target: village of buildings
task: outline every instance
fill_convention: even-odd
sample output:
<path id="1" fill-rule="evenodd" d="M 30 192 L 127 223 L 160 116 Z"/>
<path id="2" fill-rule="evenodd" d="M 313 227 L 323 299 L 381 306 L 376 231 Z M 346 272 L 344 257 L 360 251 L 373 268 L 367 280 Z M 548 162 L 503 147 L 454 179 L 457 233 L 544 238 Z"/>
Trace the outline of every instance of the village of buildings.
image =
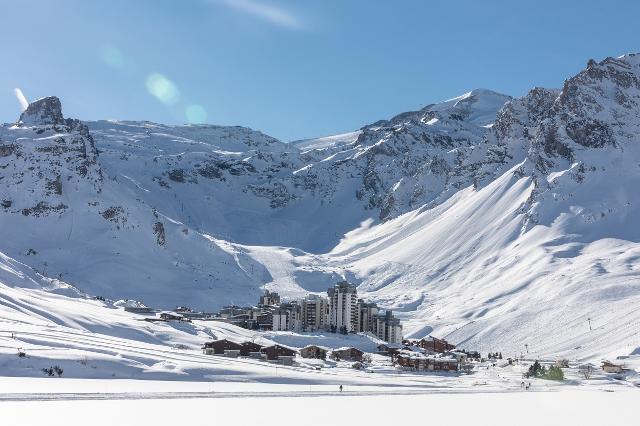
<path id="1" fill-rule="evenodd" d="M 257 332 L 332 333 L 344 335 L 359 334 L 367 336 L 378 342 L 374 352 L 368 353 L 356 347 L 344 346 L 333 348 L 312 344 L 299 348 L 277 343 L 262 345 L 254 341 L 236 341 L 226 338 L 204 342 L 201 348 L 204 354 L 232 358 L 244 357 L 282 365 L 294 365 L 297 358 L 340 361 L 350 363 L 353 368 L 362 369 L 375 357 L 384 356 L 397 368 L 414 371 L 453 372 L 471 372 L 476 361 L 481 363 L 499 361 L 510 364 L 519 362 L 517 357 L 503 359 L 501 352 L 488 353 L 486 359 L 477 351 L 458 348 L 447 340 L 431 336 L 412 340 L 403 338 L 403 329 L 400 319 L 394 316 L 392 310 L 381 310 L 376 303 L 359 299 L 356 286 L 346 281 L 342 281 L 327 289 L 327 297 L 316 294 L 309 294 L 299 300 L 283 301 L 278 293 L 267 290 L 261 295 L 256 306 L 225 306 L 217 312 L 195 312 L 190 307 L 180 306 L 172 311 L 163 311 L 140 305 L 124 306 L 124 310 L 136 314 L 145 315 L 144 320 L 152 322 L 189 322 L 193 320 L 222 322 Z M 608 373 L 620 373 L 623 369 L 622 365 L 604 361 L 601 369 Z"/>
<path id="2" fill-rule="evenodd" d="M 246 329 L 259 331 L 324 332 L 346 335 L 352 333 L 364 334 L 381 342 L 377 345 L 375 355 L 389 356 L 394 365 L 414 370 L 455 371 L 462 369 L 468 360 L 481 357 L 477 352 L 456 351 L 455 346 L 445 340 L 430 336 L 419 340 L 404 340 L 400 319 L 394 316 L 392 310 L 382 310 L 373 302 L 368 302 L 358 298 L 356 285 L 342 281 L 327 289 L 327 297 L 315 294 L 309 294 L 300 300 L 283 301 L 278 293 L 266 290 L 255 306 L 225 306 L 216 313 L 195 312 L 187 307 L 178 307 L 172 311 L 158 311 L 150 307 L 124 306 L 125 311 L 144 315 L 155 314 L 154 318 L 146 316 L 145 321 L 189 321 L 196 320 L 225 322 Z M 330 348 L 317 345 L 308 345 L 302 348 L 295 348 L 279 344 L 264 346 L 253 341 L 235 342 L 229 339 L 221 339 L 203 343 L 202 349 L 205 354 L 229 357 L 248 357 L 288 365 L 293 364 L 297 356 L 303 358 L 330 359 L 338 361 L 354 362 L 356 369 L 371 359 L 371 355 L 355 347 Z"/>

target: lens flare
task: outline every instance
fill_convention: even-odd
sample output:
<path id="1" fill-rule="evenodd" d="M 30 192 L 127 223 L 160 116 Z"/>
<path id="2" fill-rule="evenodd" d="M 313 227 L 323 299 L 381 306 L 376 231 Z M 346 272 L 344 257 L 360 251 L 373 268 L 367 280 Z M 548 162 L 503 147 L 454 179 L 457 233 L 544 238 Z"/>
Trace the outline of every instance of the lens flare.
<path id="1" fill-rule="evenodd" d="M 207 115 L 205 110 L 201 105 L 194 104 L 187 107 L 185 111 L 186 118 L 188 123 L 193 124 L 201 124 L 206 122 Z"/>
<path id="2" fill-rule="evenodd" d="M 149 93 L 165 104 L 170 105 L 176 104 L 180 98 L 180 93 L 176 85 L 163 75 L 158 73 L 153 73 L 146 78 L 146 86 Z"/>
<path id="3" fill-rule="evenodd" d="M 120 50 L 115 46 L 111 45 L 107 45 L 102 48 L 101 53 L 101 58 L 104 63 L 108 66 L 115 69 L 120 70 L 124 69 L 125 65 L 125 60 L 124 56 Z"/>

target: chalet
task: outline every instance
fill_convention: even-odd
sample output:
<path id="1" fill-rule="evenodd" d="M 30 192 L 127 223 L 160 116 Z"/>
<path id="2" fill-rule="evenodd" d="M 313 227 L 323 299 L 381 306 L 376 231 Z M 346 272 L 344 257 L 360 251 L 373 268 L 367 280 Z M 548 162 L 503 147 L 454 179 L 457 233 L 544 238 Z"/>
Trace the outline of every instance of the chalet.
<path id="1" fill-rule="evenodd" d="M 282 345 L 275 344 L 275 345 L 264 347 L 261 350 L 262 353 L 266 355 L 266 359 L 271 361 L 278 360 L 281 358 L 285 358 L 295 357 L 296 353 L 296 350 Z"/>
<path id="2" fill-rule="evenodd" d="M 392 355 L 397 353 L 405 347 L 405 345 L 403 344 L 391 343 L 384 343 L 377 346 L 377 351 L 379 354 L 388 355 Z"/>
<path id="3" fill-rule="evenodd" d="M 454 358 L 438 357 L 428 357 L 429 361 L 428 362 L 429 367 L 428 368 L 429 370 L 440 371 L 457 371 L 459 367 L 458 361 Z"/>
<path id="4" fill-rule="evenodd" d="M 608 373 L 621 373 L 623 370 L 623 366 L 618 364 L 615 364 L 605 360 L 605 361 L 602 362 L 602 370 Z"/>
<path id="5" fill-rule="evenodd" d="M 241 351 L 243 347 L 239 344 L 226 339 L 222 339 L 217 341 L 207 342 L 203 345 L 203 353 L 209 355 L 215 354 L 216 355 L 224 355 L 228 351 Z"/>
<path id="6" fill-rule="evenodd" d="M 428 357 L 419 355 L 407 353 L 397 354 L 396 361 L 402 367 L 420 371 L 428 370 Z"/>
<path id="7" fill-rule="evenodd" d="M 449 357 L 443 357 L 427 356 L 416 353 L 402 353 L 397 356 L 398 365 L 415 370 L 422 371 L 457 371 L 459 368 L 459 363 L 455 358 Z"/>
<path id="8" fill-rule="evenodd" d="M 455 345 L 449 343 L 445 340 L 436 338 L 432 336 L 427 337 L 429 338 L 424 338 L 414 343 L 415 345 L 420 347 L 428 351 L 436 353 L 444 353 L 455 349 Z"/>
<path id="9" fill-rule="evenodd" d="M 249 356 L 259 358 L 261 357 L 261 351 L 263 348 L 263 346 L 256 343 L 247 341 L 241 344 L 240 355 L 243 356 Z"/>
<path id="10" fill-rule="evenodd" d="M 350 347 L 344 347 L 342 348 L 334 349 L 331 354 L 332 358 L 338 361 L 342 360 L 345 361 L 363 361 L 364 352 L 356 348 Z"/>
<path id="11" fill-rule="evenodd" d="M 309 345 L 299 350 L 301 357 L 305 358 L 326 359 L 327 354 L 328 350 L 326 348 L 314 345 Z"/>
<path id="12" fill-rule="evenodd" d="M 396 353 L 413 353 L 424 354 L 428 351 L 418 346 L 410 345 L 406 345 L 408 346 L 404 346 Z"/>
<path id="13" fill-rule="evenodd" d="M 462 364 L 466 364 L 468 360 L 469 356 L 469 354 L 465 352 L 459 351 L 450 351 L 445 354 L 456 359 L 459 365 Z"/>
<path id="14" fill-rule="evenodd" d="M 161 320 L 168 321 L 183 321 L 190 322 L 190 319 L 189 319 L 178 313 L 165 311 L 166 312 L 161 312 L 159 316 Z"/>

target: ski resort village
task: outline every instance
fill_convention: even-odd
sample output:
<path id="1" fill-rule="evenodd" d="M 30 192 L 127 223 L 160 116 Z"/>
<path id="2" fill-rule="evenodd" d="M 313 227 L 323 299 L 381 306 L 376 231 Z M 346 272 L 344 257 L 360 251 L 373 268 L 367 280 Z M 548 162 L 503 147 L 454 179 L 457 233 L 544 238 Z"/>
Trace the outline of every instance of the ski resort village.
<path id="1" fill-rule="evenodd" d="M 640 424 L 640 54 L 623 52 L 638 49 L 640 4 L 570 2 L 440 2 L 233 0 L 153 1 L 1 0 L 0 133 L 0 425 L 106 425 L 232 424 L 370 425 L 414 423 L 485 426 Z"/>
<path id="2" fill-rule="evenodd" d="M 562 111 L 577 107 L 589 118 L 592 110 L 640 114 L 640 89 L 628 87 L 630 81 L 640 88 L 640 56 L 630 55 L 591 63 L 560 90 L 535 89 L 520 100 L 483 89 L 343 135 L 287 144 L 246 128 L 210 126 L 166 126 L 143 122 L 84 122 L 63 117 L 61 100 L 51 96 L 30 103 L 17 121 L 0 127 L 0 403 L 19 410 L 20 401 L 56 401 L 93 411 L 95 401 L 139 400 L 150 407 L 193 400 L 194 413 L 202 413 L 204 401 L 221 411 L 238 399 L 254 397 L 279 407 L 292 397 L 311 410 L 317 400 L 350 395 L 370 419 L 391 414 L 367 410 L 371 403 L 419 404 L 426 399 L 447 408 L 433 416 L 447 422 L 462 402 L 438 401 L 440 395 L 511 395 L 514 406 L 523 407 L 534 397 L 539 404 L 572 404 L 600 393 L 615 394 L 611 403 L 622 414 L 640 386 L 640 248 L 636 241 L 640 227 L 637 124 L 601 119 L 600 139 L 569 121 Z M 510 397 L 496 396 L 475 410 L 495 412 Z M 627 101 L 600 89 L 602 84 L 627 94 Z M 606 195 L 596 200 L 587 195 L 597 190 Z M 556 117 L 551 131 L 546 117 Z"/>

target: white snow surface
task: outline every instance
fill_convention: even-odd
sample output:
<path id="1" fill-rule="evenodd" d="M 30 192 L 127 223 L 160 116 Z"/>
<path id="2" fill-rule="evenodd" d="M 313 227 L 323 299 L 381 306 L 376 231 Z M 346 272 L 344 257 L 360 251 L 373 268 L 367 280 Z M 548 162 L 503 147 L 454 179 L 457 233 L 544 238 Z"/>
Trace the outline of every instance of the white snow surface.
<path id="1" fill-rule="evenodd" d="M 282 415 L 304 420 L 309 426 L 324 425 L 331 420 L 329 412 L 340 413 L 340 418 L 343 422 L 372 424 L 397 422 L 400 414 L 410 407 L 426 407 L 422 412 L 433 422 L 439 424 L 450 424 L 452 420 L 461 424 L 474 424 L 482 426 L 510 426 L 514 424 L 525 426 L 536 426 L 542 424 L 575 424 L 594 426 L 610 423 L 619 424 L 633 424 L 637 416 L 634 402 L 637 395 L 631 392 L 613 393 L 572 391 L 557 393 L 514 394 L 361 396 L 342 395 L 338 398 L 334 396 L 306 397 L 302 394 L 296 397 L 235 398 L 186 399 L 118 400 L 97 401 L 3 402 L 3 418 L 11 423 L 36 424 L 43 422 L 53 426 L 65 426 L 86 425 L 89 418 L 95 426 L 111 425 L 115 422 L 122 425 L 136 425 L 142 421 L 158 424 L 169 424 L 210 422 L 212 417 L 219 421 L 231 422 L 260 419 L 260 424 L 269 426 L 282 424 Z M 96 413 L 117 413 L 117 420 L 111 415 L 97 415 Z M 278 413 L 263 416 L 255 413 Z"/>
<path id="2" fill-rule="evenodd" d="M 336 135 L 332 135 L 318 138 L 293 141 L 289 143 L 303 151 L 326 149 L 327 148 L 341 147 L 348 144 L 353 144 L 361 133 L 361 131 L 355 131 Z"/>

